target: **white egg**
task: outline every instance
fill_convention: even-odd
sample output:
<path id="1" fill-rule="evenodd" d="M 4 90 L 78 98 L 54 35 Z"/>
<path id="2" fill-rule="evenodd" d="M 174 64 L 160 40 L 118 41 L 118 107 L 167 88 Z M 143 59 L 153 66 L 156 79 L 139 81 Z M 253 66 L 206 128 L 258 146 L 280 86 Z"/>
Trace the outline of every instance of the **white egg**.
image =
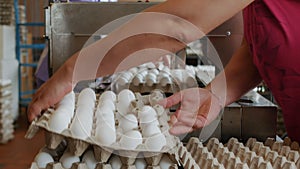
<path id="1" fill-rule="evenodd" d="M 75 163 L 80 162 L 80 161 L 79 157 L 78 157 L 74 155 L 69 152 L 65 152 L 60 159 L 59 162 L 61 162 L 63 167 L 67 169 L 70 169 L 71 168 L 73 163 Z"/>
<path id="2" fill-rule="evenodd" d="M 164 146 L 167 144 L 166 141 L 166 140 L 165 136 L 161 133 L 162 134 L 158 134 L 150 137 L 145 140 L 145 144 L 147 148 L 151 151 L 160 151 L 163 147 Z"/>
<path id="3" fill-rule="evenodd" d="M 70 126 L 70 130 L 73 137 L 81 139 L 87 139 L 91 134 L 93 121 L 88 117 L 86 116 L 78 117 L 76 114 Z M 85 118 L 82 118 L 83 117 Z"/>
<path id="4" fill-rule="evenodd" d="M 121 99 L 125 99 L 134 100 L 135 99 L 135 95 L 134 94 L 131 90 L 127 89 L 125 89 L 121 91 L 118 95 L 118 101 L 123 100 Z"/>
<path id="5" fill-rule="evenodd" d="M 115 105 L 113 101 L 111 100 L 102 100 L 102 102 L 101 100 L 97 106 L 97 108 L 103 107 L 107 107 L 111 109 L 111 110 L 115 110 Z"/>
<path id="6" fill-rule="evenodd" d="M 128 80 L 129 81 L 132 79 L 133 75 L 134 74 L 128 71 L 124 72 L 121 74 L 121 78 L 122 77 Z"/>
<path id="7" fill-rule="evenodd" d="M 121 86 L 124 86 L 130 82 L 127 78 L 120 76 L 122 77 L 118 77 L 116 81 L 117 84 Z"/>
<path id="8" fill-rule="evenodd" d="M 135 100 L 136 99 L 134 93 L 131 91 L 127 89 L 125 89 L 121 91 L 118 95 L 118 100 L 116 104 L 117 111 L 121 114 L 125 115 L 126 114 L 131 110 L 131 102 Z"/>
<path id="9" fill-rule="evenodd" d="M 34 161 L 36 162 L 39 168 L 46 168 L 46 165 L 49 163 L 54 162 L 54 161 L 53 157 L 49 154 L 45 152 L 39 152 L 35 157 Z"/>
<path id="10" fill-rule="evenodd" d="M 138 128 L 138 122 L 136 116 L 132 114 L 128 114 L 126 115 L 119 120 L 119 128 L 121 128 L 123 132 L 124 133 L 130 130 L 133 130 Z"/>
<path id="11" fill-rule="evenodd" d="M 156 75 L 152 73 L 148 73 L 145 78 L 146 84 L 149 86 L 154 86 L 152 85 L 156 83 Z"/>
<path id="12" fill-rule="evenodd" d="M 96 166 L 98 162 L 97 161 L 95 158 L 94 152 L 91 150 L 89 150 L 85 152 L 82 158 L 82 162 L 84 162 L 87 166 L 89 169 L 94 169 Z"/>
<path id="13" fill-rule="evenodd" d="M 156 117 L 156 113 L 154 109 L 150 106 L 146 105 L 145 107 L 144 105 L 140 111 L 139 113 L 138 111 L 138 118 L 140 118 L 148 116 L 152 117 L 152 116 Z"/>
<path id="14" fill-rule="evenodd" d="M 142 127 L 147 125 L 154 124 L 158 123 L 158 120 L 156 116 L 144 116 L 140 118 L 139 123 L 140 121 L 140 126 Z"/>
<path id="15" fill-rule="evenodd" d="M 110 124 L 106 123 L 102 123 L 97 125 L 95 133 L 95 137 L 97 141 L 98 142 L 102 145 L 108 146 L 116 142 L 116 131 L 115 126 L 111 126 Z"/>
<path id="16" fill-rule="evenodd" d="M 143 138 L 145 138 L 150 137 L 154 135 L 162 133 L 161 132 L 161 131 L 158 125 L 152 124 L 145 126 L 142 130 Z"/>
<path id="17" fill-rule="evenodd" d="M 138 68 L 136 67 L 134 67 L 128 70 L 128 71 L 132 73 L 134 75 L 138 72 Z"/>
<path id="18" fill-rule="evenodd" d="M 138 74 L 142 75 L 144 78 L 148 73 L 148 69 L 144 68 L 143 68 L 139 70 Z"/>
<path id="19" fill-rule="evenodd" d="M 79 101 L 78 99 L 77 108 L 78 110 L 78 107 L 85 107 L 90 109 L 94 109 L 95 107 L 95 101 L 91 101 L 90 99 L 85 99 L 87 100 L 81 100 Z"/>
<path id="20" fill-rule="evenodd" d="M 170 78 L 172 77 L 167 76 L 169 77 L 165 77 L 161 78 L 159 82 L 161 86 L 165 87 L 166 86 L 173 83 L 172 79 Z"/>
<path id="21" fill-rule="evenodd" d="M 116 129 L 115 121 L 112 121 L 111 123 L 110 119 L 106 118 L 106 120 L 104 121 L 101 120 L 97 121 L 96 126 L 96 128 L 103 128 L 101 127 L 106 128 L 111 128 L 114 132 Z"/>
<path id="22" fill-rule="evenodd" d="M 78 104 L 82 103 L 80 102 L 84 103 L 95 102 L 96 100 L 96 95 L 94 91 L 90 88 L 86 88 L 84 89 L 79 93 L 78 100 Z"/>
<path id="23" fill-rule="evenodd" d="M 93 120 L 94 114 L 94 109 L 89 107 L 83 106 L 79 106 L 81 107 L 78 107 L 76 112 L 74 116 L 74 117 L 76 116 L 80 117 L 78 118 L 85 121 L 85 122 L 89 122 Z"/>
<path id="24" fill-rule="evenodd" d="M 81 105 L 77 107 L 76 111 L 75 116 L 82 115 L 87 116 L 92 118 L 94 113 L 94 108 L 87 105 Z"/>
<path id="25" fill-rule="evenodd" d="M 130 113 L 130 109 L 132 109 L 131 102 L 130 103 L 128 102 L 117 102 L 116 104 L 116 108 L 119 115 L 121 115 L 118 117 L 122 117 L 125 116 L 129 111 Z"/>
<path id="26" fill-rule="evenodd" d="M 82 158 L 82 162 L 84 162 L 86 164 L 89 169 L 95 169 L 97 162 L 95 158 L 94 154 L 92 150 L 89 150 L 85 152 Z"/>
<path id="27" fill-rule="evenodd" d="M 157 76 L 157 80 L 159 81 L 163 78 L 171 76 L 170 75 L 164 72 L 160 72 Z"/>
<path id="28" fill-rule="evenodd" d="M 157 119 L 153 120 L 150 121 L 146 119 L 144 122 L 143 119 L 140 119 L 140 123 L 139 121 L 141 129 L 143 129 L 147 126 L 150 125 L 154 125 L 159 126 L 160 124 L 158 120 Z"/>
<path id="29" fill-rule="evenodd" d="M 95 113 L 96 120 L 97 124 L 99 123 L 106 122 L 113 125 L 115 124 L 114 111 L 106 107 L 102 107 L 104 108 L 97 109 L 97 111 Z"/>
<path id="30" fill-rule="evenodd" d="M 69 105 L 74 107 L 75 103 L 75 94 L 73 91 L 64 96 L 62 100 L 58 103 L 58 106 L 65 105 Z"/>
<path id="31" fill-rule="evenodd" d="M 113 169 L 121 169 L 122 167 L 122 163 L 119 157 L 115 155 L 113 155 L 110 160 L 109 162 L 112 168 Z"/>
<path id="32" fill-rule="evenodd" d="M 99 101 L 110 100 L 113 102 L 116 102 L 116 94 L 112 91 L 107 91 L 103 92 L 100 96 Z"/>
<path id="33" fill-rule="evenodd" d="M 63 133 L 61 132 L 68 128 L 68 126 L 71 120 L 71 118 L 67 113 L 55 112 L 51 115 L 51 116 L 48 122 L 48 125 L 52 132 L 53 131 L 57 133 Z"/>
<path id="34" fill-rule="evenodd" d="M 152 74 L 158 75 L 159 73 L 160 72 L 156 69 L 152 69 L 148 71 L 150 72 L 148 73 L 154 73 Z"/>
<path id="35" fill-rule="evenodd" d="M 162 71 L 161 73 L 160 71 L 160 73 L 157 77 L 158 84 L 159 82 L 161 86 L 166 86 L 167 84 L 171 84 L 172 82 L 171 77 L 170 79 L 170 74 L 167 73 Z"/>
<path id="36" fill-rule="evenodd" d="M 156 123 L 157 119 L 157 115 L 155 110 L 150 106 L 144 106 L 138 114 L 140 125 L 142 127 L 149 124 L 154 123 Z"/>
<path id="37" fill-rule="evenodd" d="M 133 150 L 137 148 L 138 145 L 142 144 L 142 136 L 140 132 L 135 130 L 127 132 L 128 133 L 123 134 L 120 140 L 120 145 L 121 147 L 129 150 Z"/>
<path id="38" fill-rule="evenodd" d="M 55 113 L 60 113 L 67 114 L 71 119 L 74 115 L 74 111 L 75 107 L 73 106 L 68 106 L 70 105 L 66 106 L 68 105 L 58 105 L 60 106 L 55 109 Z"/>
<path id="39" fill-rule="evenodd" d="M 159 164 L 160 168 L 163 169 L 168 169 L 174 164 L 167 155 L 164 155 L 161 160 Z"/>
<path id="40" fill-rule="evenodd" d="M 140 84 L 144 82 L 144 76 L 140 74 L 138 74 L 135 76 L 134 77 L 132 81 L 132 82 L 134 86 L 138 86 Z"/>
<path id="41" fill-rule="evenodd" d="M 136 169 L 146 169 L 147 168 L 147 164 L 145 160 L 143 159 L 145 158 L 137 158 L 135 162 L 135 165 Z"/>

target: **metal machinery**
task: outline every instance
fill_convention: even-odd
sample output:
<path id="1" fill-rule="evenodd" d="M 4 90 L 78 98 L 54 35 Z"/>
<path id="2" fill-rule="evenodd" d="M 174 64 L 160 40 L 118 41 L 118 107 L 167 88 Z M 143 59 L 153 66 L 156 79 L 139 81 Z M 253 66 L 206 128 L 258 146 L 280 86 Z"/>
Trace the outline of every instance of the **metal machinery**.
<path id="1" fill-rule="evenodd" d="M 55 72 L 69 56 L 81 49 L 85 42 L 93 35 L 94 41 L 102 37 L 93 34 L 100 28 L 106 24 L 120 17 L 141 11 L 154 3 L 103 3 L 99 3 L 54 3 L 46 9 L 46 36 L 49 40 L 50 50 L 50 71 Z M 214 136 L 222 140 L 226 141 L 231 137 L 235 137 L 245 142 L 250 137 L 255 137 L 259 140 L 264 140 L 268 137 L 276 137 L 276 125 L 277 109 L 275 105 L 254 92 L 250 92 L 239 102 L 232 104 L 226 107 L 220 121 L 215 122 L 218 124 L 212 124 L 215 129 Z M 243 34 L 243 29 L 241 13 L 235 16 L 218 27 L 207 35 L 217 51 L 224 65 L 226 64 L 233 53 L 240 44 Z M 201 132 L 200 139 L 206 139 L 211 136 Z M 204 49 L 204 54 L 209 53 L 211 49 L 208 47 Z M 190 136 L 199 135 L 199 130 L 189 135 Z M 212 64 L 208 59 L 206 64 Z"/>

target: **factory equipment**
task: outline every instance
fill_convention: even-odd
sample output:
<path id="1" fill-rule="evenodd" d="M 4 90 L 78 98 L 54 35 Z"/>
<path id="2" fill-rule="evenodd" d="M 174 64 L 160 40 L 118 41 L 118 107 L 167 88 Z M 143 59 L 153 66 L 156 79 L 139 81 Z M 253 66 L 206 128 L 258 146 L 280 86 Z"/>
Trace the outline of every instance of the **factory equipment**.
<path id="1" fill-rule="evenodd" d="M 54 73 L 60 65 L 70 56 L 81 49 L 88 39 L 91 37 L 95 40 L 100 39 L 102 35 L 104 35 L 110 32 L 112 30 L 102 30 L 100 35 L 94 34 L 98 29 L 104 26 L 104 25 L 121 17 L 139 12 L 155 4 L 150 2 L 146 3 L 141 2 L 135 3 L 130 2 L 106 3 L 98 3 L 54 3 L 46 9 L 46 36 L 50 42 L 50 68 Z M 233 52 L 239 47 L 243 36 L 243 26 L 241 13 L 239 13 L 209 33 L 207 36 L 213 44 L 217 51 L 224 65 L 226 65 Z M 204 55 L 208 55 L 212 50 L 210 45 L 203 45 Z M 203 62 L 209 64 L 213 64 L 211 60 L 207 60 Z M 205 44 L 208 41 L 204 38 L 202 42 Z"/>

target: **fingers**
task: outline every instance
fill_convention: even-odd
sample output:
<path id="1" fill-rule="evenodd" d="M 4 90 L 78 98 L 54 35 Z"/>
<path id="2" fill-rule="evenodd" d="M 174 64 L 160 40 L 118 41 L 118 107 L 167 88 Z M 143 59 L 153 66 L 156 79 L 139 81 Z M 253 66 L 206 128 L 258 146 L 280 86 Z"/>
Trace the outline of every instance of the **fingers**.
<path id="1" fill-rule="evenodd" d="M 194 128 L 188 127 L 190 126 L 186 126 L 183 124 L 177 124 L 171 127 L 173 128 L 170 128 L 169 133 L 173 135 L 179 135 L 188 133 L 194 130 L 192 129 Z"/>
<path id="2" fill-rule="evenodd" d="M 192 131 L 192 127 L 187 126 L 181 122 L 178 121 L 175 115 L 172 115 L 170 118 L 170 124 L 171 128 L 169 129 L 169 133 L 173 135 L 178 135 L 190 132 Z"/>
<path id="3" fill-rule="evenodd" d="M 167 108 L 173 107 L 172 106 L 177 104 L 181 102 L 181 99 L 182 95 L 179 91 L 179 93 L 176 93 L 169 97 L 159 101 L 158 103 L 164 107 Z"/>
<path id="4" fill-rule="evenodd" d="M 45 97 L 38 92 L 37 92 L 35 96 L 33 98 L 32 102 L 29 104 L 27 112 L 27 115 L 29 122 L 32 122 L 36 117 L 40 116 L 42 111 L 48 109 L 50 105 L 48 103 L 47 99 L 45 99 Z"/>
<path id="5" fill-rule="evenodd" d="M 188 126 L 192 127 L 193 125 L 196 120 L 196 115 L 198 114 L 194 113 L 193 113 L 181 110 L 177 110 L 175 114 L 173 115 L 175 116 L 177 121 L 175 122 L 180 122 L 187 125 Z"/>
<path id="6" fill-rule="evenodd" d="M 204 116 L 200 115 L 197 115 L 197 113 L 194 113 L 179 111 L 172 115 L 169 122 L 169 123 L 171 127 L 170 132 L 170 133 L 175 135 L 182 134 L 193 131 L 193 130 L 201 128 L 207 125 L 207 120 Z"/>
<path id="7" fill-rule="evenodd" d="M 196 106 L 195 105 L 196 104 L 189 100 L 190 103 L 181 103 L 181 107 L 171 116 L 170 122 L 171 130 L 170 128 L 170 133 L 175 135 L 182 134 L 193 131 L 193 130 L 197 129 L 202 128 L 210 124 L 217 116 L 220 111 L 220 106 L 217 104 L 212 102 L 211 98 L 210 97 L 206 97 L 201 103 L 200 105 Z M 191 108 L 192 106 L 193 104 L 195 108 Z"/>
<path id="8" fill-rule="evenodd" d="M 37 105 L 32 102 L 28 107 L 27 113 L 28 121 L 31 122 L 36 118 L 36 117 L 41 115 L 41 111 L 42 111 L 41 107 Z"/>

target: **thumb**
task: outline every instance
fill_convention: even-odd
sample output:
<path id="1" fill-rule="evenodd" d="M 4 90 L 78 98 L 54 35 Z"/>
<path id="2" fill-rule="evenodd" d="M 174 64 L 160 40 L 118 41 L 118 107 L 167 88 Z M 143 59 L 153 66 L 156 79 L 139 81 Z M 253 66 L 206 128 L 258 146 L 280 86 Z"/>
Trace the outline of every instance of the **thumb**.
<path id="1" fill-rule="evenodd" d="M 158 104 L 162 105 L 164 108 L 168 108 L 172 107 L 172 106 L 177 104 L 181 102 L 181 98 L 182 94 L 179 92 L 177 93 L 176 93 L 169 97 L 159 101 Z"/>

